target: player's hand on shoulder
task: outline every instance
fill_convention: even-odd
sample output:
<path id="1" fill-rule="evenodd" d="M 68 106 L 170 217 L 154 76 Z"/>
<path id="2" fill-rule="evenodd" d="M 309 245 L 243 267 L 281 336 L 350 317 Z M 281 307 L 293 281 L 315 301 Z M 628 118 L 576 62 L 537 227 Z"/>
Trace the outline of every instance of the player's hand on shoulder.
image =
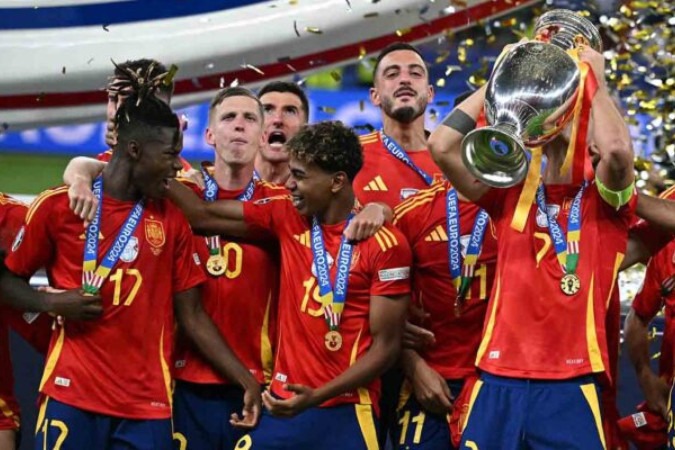
<path id="1" fill-rule="evenodd" d="M 453 399 L 448 386 L 444 378 L 427 364 L 424 360 L 419 359 L 416 364 L 411 381 L 414 394 L 419 403 L 428 411 L 437 414 L 444 415 L 452 411 L 452 403 Z"/>
<path id="2" fill-rule="evenodd" d="M 351 220 L 344 232 L 345 237 L 350 241 L 358 241 L 366 239 L 374 235 L 384 224 L 387 220 L 387 210 L 384 205 L 377 203 L 369 203 Z"/>
<path id="3" fill-rule="evenodd" d="M 42 288 L 47 311 L 55 316 L 75 320 L 93 320 L 99 318 L 103 312 L 102 300 L 100 296 L 94 295 L 84 294 L 80 289 L 62 290 L 51 288 Z"/>
<path id="4" fill-rule="evenodd" d="M 204 178 L 202 174 L 199 170 L 193 168 L 183 173 L 183 177 L 189 181 L 196 184 L 199 188 L 204 189 L 205 185 Z"/>
<path id="5" fill-rule="evenodd" d="M 288 384 L 283 387 L 288 391 L 293 392 L 295 395 L 287 399 L 280 399 L 276 398 L 268 391 L 263 392 L 262 397 L 265 407 L 269 410 L 272 415 L 283 417 L 292 417 L 311 407 L 316 406 L 316 402 L 314 398 L 314 389 L 307 386 L 294 384 Z"/>
<path id="6" fill-rule="evenodd" d="M 74 213 L 75 214 L 86 222 L 92 222 L 98 206 L 98 201 L 92 191 L 91 184 L 87 181 L 83 179 L 79 179 L 68 188 L 69 206 Z"/>
<path id="7" fill-rule="evenodd" d="M 246 388 L 244 396 L 244 404 L 241 417 L 236 413 L 233 413 L 230 418 L 230 424 L 236 428 L 245 429 L 253 429 L 257 424 L 261 414 L 261 401 L 262 403 L 260 386 L 256 383 Z"/>

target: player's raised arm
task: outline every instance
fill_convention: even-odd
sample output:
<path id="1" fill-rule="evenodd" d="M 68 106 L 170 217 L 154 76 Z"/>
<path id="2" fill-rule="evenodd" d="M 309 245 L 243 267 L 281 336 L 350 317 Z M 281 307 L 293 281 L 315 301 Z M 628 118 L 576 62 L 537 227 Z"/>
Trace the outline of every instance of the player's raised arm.
<path id="1" fill-rule="evenodd" d="M 627 203 L 631 197 L 634 178 L 633 163 L 633 151 L 629 131 L 623 117 L 611 97 L 604 79 L 605 64 L 603 55 L 591 48 L 585 46 L 580 49 L 579 59 L 589 64 L 596 78 L 598 87 L 592 102 L 591 117 L 589 136 L 592 156 L 598 159 L 596 169 L 596 178 L 599 190 L 604 200 L 611 205 L 617 208 Z"/>
<path id="2" fill-rule="evenodd" d="M 252 428 L 257 424 L 261 410 L 261 400 L 260 387 L 256 380 L 235 355 L 222 337 L 217 328 L 202 306 L 199 288 L 192 288 L 174 295 L 174 304 L 177 321 L 184 333 L 196 346 L 199 351 L 207 360 L 223 377 L 236 383 L 244 389 L 244 408 L 241 419 L 237 415 L 233 415 L 232 424 L 244 428 Z"/>
<path id="3" fill-rule="evenodd" d="M 69 186 L 68 196 L 69 196 L 71 210 L 77 215 L 84 220 L 89 221 L 93 220 L 97 206 L 97 201 L 92 192 L 92 185 L 93 181 L 103 170 L 107 163 L 88 157 L 74 157 L 68 164 L 64 172 L 63 179 L 64 183 Z"/>
<path id="4" fill-rule="evenodd" d="M 657 226 L 667 229 L 668 231 L 675 232 L 675 201 L 653 197 L 643 194 L 639 194 L 637 208 L 636 212 L 638 216 Z"/>
<path id="5" fill-rule="evenodd" d="M 244 218 L 243 202 L 236 200 L 217 200 L 209 203 L 196 195 L 192 190 L 175 180 L 171 180 L 168 196 L 184 213 L 195 233 L 206 235 L 222 234 L 232 236 L 246 236 L 247 228 Z"/>
<path id="6" fill-rule="evenodd" d="M 461 144 L 464 136 L 476 127 L 476 121 L 484 105 L 486 88 L 484 85 L 456 107 L 444 120 L 442 124 L 433 131 L 428 140 L 428 148 L 437 164 L 455 188 L 471 201 L 476 201 L 489 190 L 488 186 L 478 181 L 464 165 L 461 154 Z"/>

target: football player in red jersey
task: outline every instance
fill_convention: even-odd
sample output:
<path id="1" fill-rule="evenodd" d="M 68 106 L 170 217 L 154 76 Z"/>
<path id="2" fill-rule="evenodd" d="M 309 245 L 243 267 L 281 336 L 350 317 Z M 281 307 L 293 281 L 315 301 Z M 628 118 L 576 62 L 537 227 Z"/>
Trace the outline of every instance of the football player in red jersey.
<path id="1" fill-rule="evenodd" d="M 234 352 L 261 386 L 270 382 L 279 278 L 278 244 L 273 236 L 254 240 L 237 239 L 216 235 L 205 238 L 199 237 L 196 244 L 202 260 L 206 262 L 209 277 L 202 290 L 204 308 Z M 286 193 L 285 188 L 262 181 L 254 168 L 254 162 L 263 138 L 263 108 L 257 97 L 243 86 L 222 89 L 210 103 L 209 125 L 206 131 L 206 140 L 215 150 L 215 162 L 213 168 L 203 168 L 206 187 L 194 189 L 206 202 L 221 199 L 236 199 L 242 201 L 253 201 Z M 185 441 L 187 448 L 210 449 L 232 449 L 244 432 L 232 426 L 229 421 L 232 414 L 242 410 L 244 391 L 236 384 L 222 377 L 199 353 L 189 341 L 181 337 L 178 341 L 175 358 L 174 431 Z"/>
<path id="2" fill-rule="evenodd" d="M 419 190 L 427 187 L 441 174 L 427 149 L 426 139 L 427 135 L 424 128 L 424 113 L 428 104 L 433 100 L 433 88 L 429 83 L 429 74 L 420 52 L 412 45 L 404 43 L 395 43 L 382 50 L 377 58 L 374 69 L 374 84 L 370 91 L 371 102 L 382 110 L 383 129 L 360 137 L 364 152 L 364 165 L 354 181 L 354 187 L 358 200 L 364 204 L 371 202 L 381 202 L 393 208 L 404 199 Z"/>
<path id="3" fill-rule="evenodd" d="M 118 149 L 93 187 L 99 202 L 94 219 L 84 230 L 82 220 L 71 212 L 66 187 L 46 191 L 36 199 L 27 215 L 23 242 L 7 257 L 6 266 L 16 275 L 5 278 L 3 285 L 27 286 L 23 278 L 45 265 L 52 285 L 57 288 L 83 288 L 86 293 L 101 293 L 105 307 L 101 320 L 91 324 L 66 321 L 54 332 L 40 391 L 45 395 L 38 420 L 36 449 L 59 445 L 63 449 L 102 448 L 172 448 L 170 363 L 174 312 L 182 330 L 221 374 L 243 385 L 246 389 L 243 425 L 252 426 L 258 419 L 260 388 L 255 380 L 233 355 L 202 308 L 198 287 L 205 279 L 189 227 L 179 210 L 164 198 L 169 181 L 181 167 L 178 156 L 182 147 L 178 119 L 166 104 L 147 92 L 144 96 L 130 94 L 118 112 Z"/>
<path id="4" fill-rule="evenodd" d="M 596 374 L 603 375 L 608 367 L 605 321 L 608 301 L 626 245 L 635 207 L 633 157 L 629 132 L 605 85 L 603 55 L 584 46 L 580 51 L 580 60 L 590 65 L 598 85 L 592 104 L 588 148 L 595 167 L 595 180 L 571 185 L 571 173 L 560 174 L 568 143 L 563 135 L 543 147 L 549 161 L 541 183 L 533 185 L 534 201 L 518 206 L 523 184 L 506 189 L 491 188 L 475 180 L 462 162 L 461 143 L 463 136 L 472 130 L 484 104 L 485 88 L 480 89 L 455 109 L 430 137 L 429 146 L 434 158 L 457 189 L 488 212 L 497 227 L 498 257 L 496 276 L 477 362 L 482 374 L 474 389 L 468 420 L 462 439 L 463 448 L 568 448 L 601 449 L 605 445 L 598 399 Z M 513 215 L 523 212 L 522 230 Z"/>
<path id="5" fill-rule="evenodd" d="M 289 155 L 285 145 L 299 130 L 303 125 L 307 124 L 309 116 L 309 103 L 305 93 L 296 83 L 281 81 L 273 81 L 262 87 L 257 93 L 263 106 L 265 115 L 264 132 L 264 140 L 255 162 L 255 168 L 263 180 L 281 185 L 285 184 L 290 174 L 288 166 Z"/>
<path id="6" fill-rule="evenodd" d="M 289 143 L 291 176 L 287 184 L 290 194 L 245 203 L 232 201 L 199 202 L 189 189 L 171 185 L 171 196 L 181 206 L 197 231 L 208 233 L 217 232 L 240 235 L 261 230 L 276 234 L 281 246 L 281 294 L 279 302 L 279 342 L 270 390 L 264 394 L 264 401 L 271 415 L 265 415 L 256 430 L 239 441 L 237 449 L 265 448 L 330 449 L 337 445 L 346 449 L 378 448 L 374 419 L 379 391 L 378 376 L 397 358 L 409 291 L 410 250 L 403 236 L 393 228 L 385 226 L 368 239 L 354 244 L 344 237 L 345 227 L 355 212 L 356 204 L 351 182 L 362 165 L 362 153 L 358 138 L 341 124 L 326 122 L 304 128 Z"/>
<path id="7" fill-rule="evenodd" d="M 426 317 L 418 322 L 434 334 L 434 344 L 417 349 L 404 348 L 401 359 L 407 380 L 399 406 L 399 447 L 409 449 L 439 450 L 448 449 L 451 438 L 447 418 L 454 408 L 462 409 L 461 405 L 453 405 L 454 399 L 458 397 L 467 378 L 475 375 L 475 358 L 480 342 L 483 323 L 494 276 L 497 249 L 495 232 L 488 215 L 475 204 L 460 200 L 456 191 L 446 181 L 438 181 L 429 188 L 420 191 L 397 206 L 394 211 L 394 225 L 407 237 L 413 252 L 413 301 Z"/>

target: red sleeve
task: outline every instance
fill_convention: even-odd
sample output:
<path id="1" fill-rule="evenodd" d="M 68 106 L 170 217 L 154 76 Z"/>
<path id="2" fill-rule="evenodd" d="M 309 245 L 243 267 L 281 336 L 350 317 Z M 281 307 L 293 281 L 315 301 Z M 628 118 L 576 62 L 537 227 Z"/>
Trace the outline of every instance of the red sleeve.
<path id="1" fill-rule="evenodd" d="M 39 269 L 48 265 L 54 254 L 54 239 L 50 225 L 55 203 L 55 198 L 50 190 L 36 198 L 27 213 L 25 224 L 18 233 L 12 246 L 12 251 L 6 259 L 6 265 L 14 273 L 22 277 L 29 278 Z"/>
<path id="2" fill-rule="evenodd" d="M 250 202 L 243 203 L 244 220 L 247 225 L 277 235 L 281 225 L 284 221 L 298 214 L 291 201 L 289 195 L 278 195 L 280 196 L 270 197 Z"/>
<path id="3" fill-rule="evenodd" d="M 638 316 L 644 321 L 651 321 L 661 309 L 663 305 L 661 290 L 661 283 L 663 279 L 661 272 L 660 267 L 664 252 L 661 252 L 649 261 L 643 283 L 638 293 L 633 301 L 632 306 Z"/>
<path id="4" fill-rule="evenodd" d="M 173 292 L 181 292 L 190 289 L 203 283 L 207 279 L 201 259 L 195 245 L 195 239 L 192 233 L 186 218 L 178 210 L 174 210 L 176 218 L 174 220 L 176 227 L 176 244 L 174 257 Z"/>
<path id="5" fill-rule="evenodd" d="M 109 162 L 111 158 L 112 154 L 112 150 L 110 149 L 109 149 L 104 152 L 101 153 L 96 156 L 96 159 L 103 162 Z"/>
<path id="6" fill-rule="evenodd" d="M 0 206 L 2 209 L 0 212 L 0 248 L 9 251 L 11 248 L 15 237 L 21 228 L 25 220 L 26 214 L 28 209 L 26 205 L 0 194 Z"/>
<path id="7" fill-rule="evenodd" d="M 372 275 L 370 295 L 389 296 L 406 294 L 411 292 L 410 276 L 412 261 L 412 254 L 409 244 L 401 232 L 392 227 L 385 226 L 366 242 L 372 247 L 369 256 L 371 260 Z"/>

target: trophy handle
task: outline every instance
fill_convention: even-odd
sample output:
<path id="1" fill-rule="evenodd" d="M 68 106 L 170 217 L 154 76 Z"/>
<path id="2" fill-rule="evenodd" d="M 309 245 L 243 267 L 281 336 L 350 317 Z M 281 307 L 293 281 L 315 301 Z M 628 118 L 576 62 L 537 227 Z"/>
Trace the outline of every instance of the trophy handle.
<path id="1" fill-rule="evenodd" d="M 516 128 L 509 124 L 502 123 L 492 126 L 488 126 L 476 129 L 467 134 L 462 141 L 462 158 L 465 165 L 475 177 L 485 184 L 493 187 L 504 188 L 513 186 L 523 181 L 527 173 L 529 165 L 529 158 L 522 140 L 518 136 Z"/>

